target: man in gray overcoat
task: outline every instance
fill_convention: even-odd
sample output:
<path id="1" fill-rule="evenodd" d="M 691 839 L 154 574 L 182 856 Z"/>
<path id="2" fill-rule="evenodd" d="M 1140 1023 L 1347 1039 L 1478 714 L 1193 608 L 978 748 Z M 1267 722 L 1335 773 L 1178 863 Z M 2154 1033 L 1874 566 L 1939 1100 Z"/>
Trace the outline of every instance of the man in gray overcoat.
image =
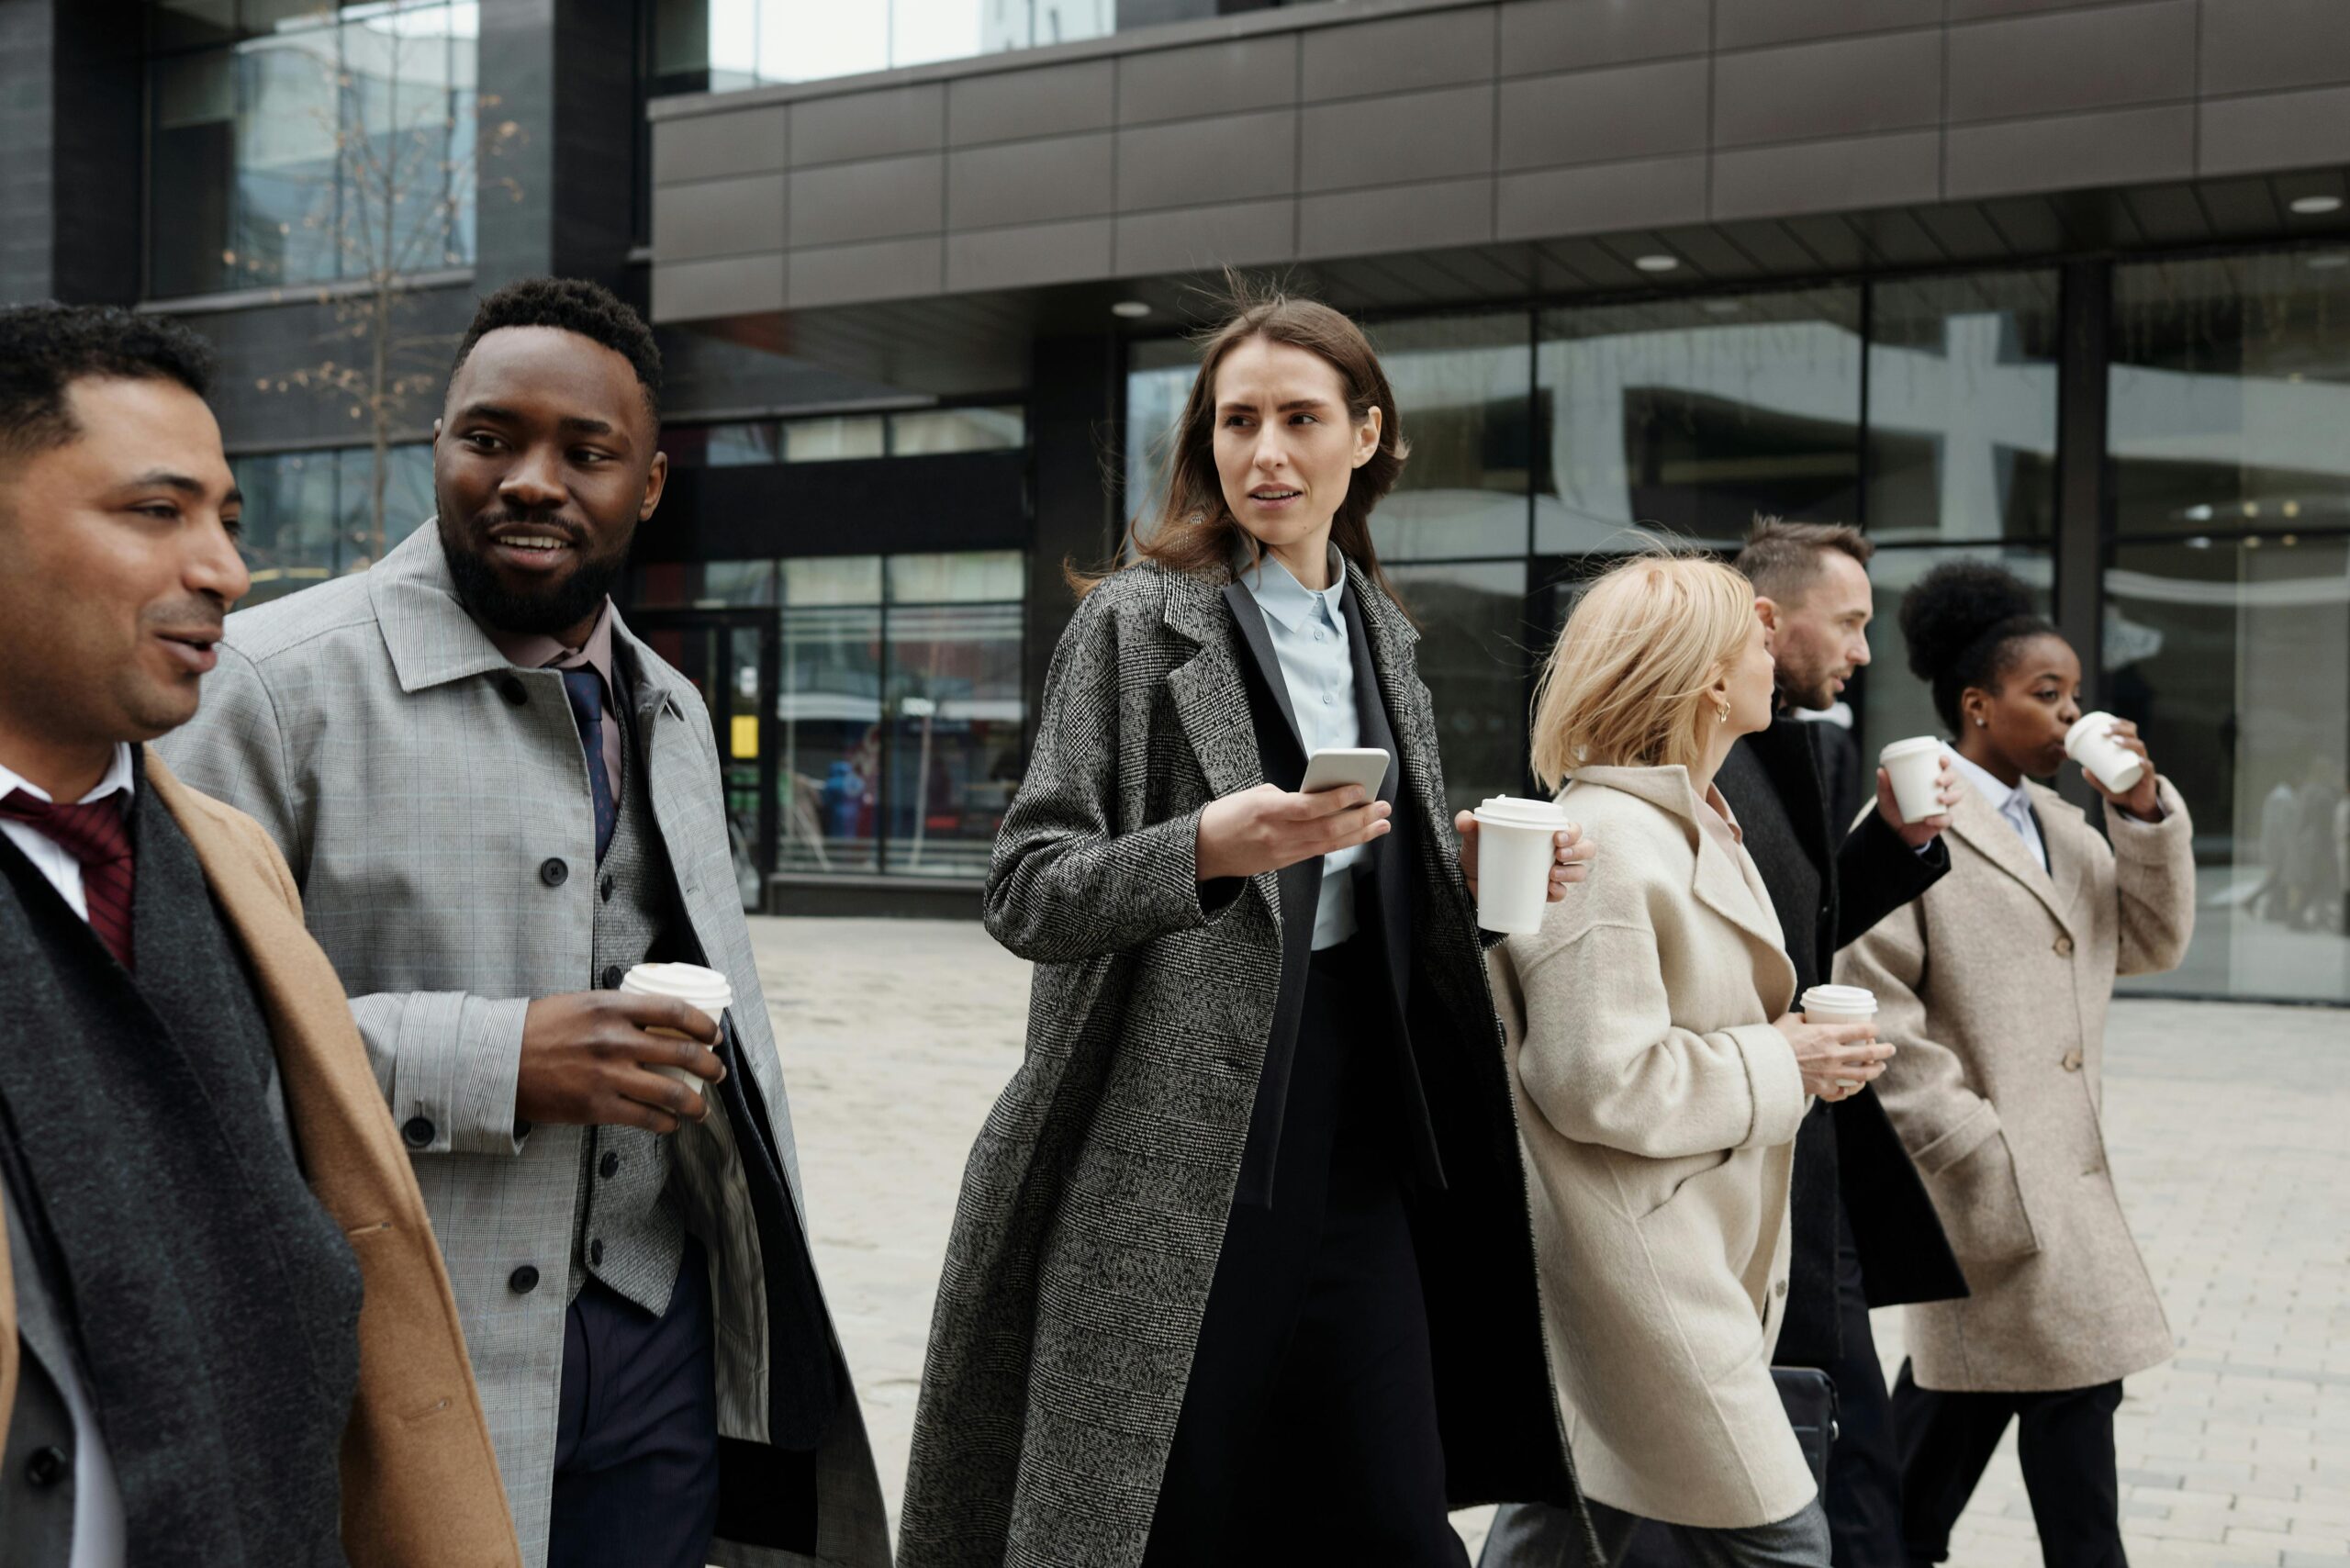
<path id="1" fill-rule="evenodd" d="M 701 1563 L 886 1565 L 889 1541 L 870 1453 L 807 1244 L 785 1090 L 733 874 L 711 723 L 695 688 L 628 632 L 607 595 L 666 477 L 657 442 L 658 350 L 635 313 L 594 285 L 539 278 L 486 298 L 461 347 L 434 442 L 437 516 L 370 570 L 232 618 L 199 722 L 176 735 L 169 755 L 189 780 L 257 816 L 285 849 L 314 932 L 345 982 L 379 1081 L 411 1156 L 451 1278 L 527 1563 L 565 1568 L 698 1568 Z M 620 993 L 627 971 L 645 960 L 682 960 L 723 971 L 733 994 L 722 1027 L 678 1001 Z"/>

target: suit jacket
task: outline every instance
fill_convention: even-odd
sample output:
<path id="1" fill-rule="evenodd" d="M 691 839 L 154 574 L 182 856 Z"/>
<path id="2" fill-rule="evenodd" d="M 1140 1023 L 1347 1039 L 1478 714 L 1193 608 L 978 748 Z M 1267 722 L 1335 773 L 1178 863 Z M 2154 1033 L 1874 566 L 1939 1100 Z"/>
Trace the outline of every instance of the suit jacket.
<path id="1" fill-rule="evenodd" d="M 996 844 L 985 909 L 990 933 L 1035 964 L 1025 1057 L 983 1126 L 968 1163 L 934 1310 L 901 1535 L 901 1568 L 1053 1561 L 1134 1568 L 1145 1548 L 1275 1031 L 1283 975 L 1302 932 L 1280 872 L 1203 885 L 1195 873 L 1199 816 L 1209 801 L 1262 782 L 1263 755 L 1244 668 L 1250 655 L 1223 590 L 1229 574 L 1192 577 L 1145 563 L 1119 572 L 1086 596 L 1055 652 L 1028 771 Z M 1415 633 L 1401 611 L 1351 564 L 1348 578 L 1381 705 L 1396 744 L 1397 814 L 1411 817 L 1412 864 L 1392 868 L 1410 911 L 1408 1032 L 1419 1058 L 1447 1185 L 1416 1204 L 1449 1491 L 1454 1506 L 1511 1498 L 1574 1503 L 1544 1343 L 1514 1115 L 1471 902 L 1458 870 L 1429 699 L 1414 668 Z"/>
<path id="2" fill-rule="evenodd" d="M 441 1238 L 527 1562 L 543 1560 L 551 1499 L 582 1127 L 518 1128 L 513 1103 L 522 1019 L 530 999 L 590 989 L 596 862 L 593 816 L 576 723 L 556 671 L 513 669 L 458 601 L 435 527 L 428 523 L 372 569 L 233 616 L 198 719 L 164 745 L 187 775 L 252 812 L 285 849 L 317 936 L 348 985 L 378 1088 L 401 1132 Z M 719 1562 L 885 1563 L 888 1536 L 868 1445 L 845 1377 L 834 1409 L 799 1408 L 775 1379 L 810 1349 L 838 1357 L 821 1296 L 795 1296 L 774 1271 L 805 1260 L 805 1222 L 782 1075 L 733 873 L 715 742 L 701 697 L 614 617 L 613 630 L 653 815 L 676 880 L 672 935 L 688 957 L 726 972 L 733 990 L 729 1072 L 710 1124 L 677 1135 L 677 1183 L 713 1266 L 722 1484 Z"/>
<path id="3" fill-rule="evenodd" d="M 2109 1383 L 2168 1358 L 2174 1345 L 2158 1295 L 2122 1212 L 2103 1139 L 2101 1079 L 2105 1019 L 2116 977 L 2169 969 L 2183 958 L 2192 931 L 2195 885 L 2191 821 L 2168 782 L 2160 785 L 2164 821 L 2143 823 L 2107 807 L 2105 837 L 2054 791 L 2027 784 L 2051 863 L 2044 872 L 2016 831 L 1972 789 L 1953 812 L 1953 872 L 1915 903 L 1897 912 L 1839 958 L 1837 980 L 1876 991 L 1881 1036 L 1899 1047 L 1877 1089 L 1925 1180 L 1972 1288 L 1969 1299 L 1910 1305 L 1906 1336 L 1918 1383 L 1928 1389 L 2046 1392 Z"/>
<path id="4" fill-rule="evenodd" d="M 1787 1294 L 1788 1191 L 1796 1135 L 1808 1102 L 1792 1048 L 1772 1024 L 1792 1002 L 1795 980 L 1777 919 L 1748 857 L 1703 831 L 1687 769 L 1677 767 L 1581 768 L 1561 799 L 1598 849 L 1586 883 L 1549 909 L 1539 932 L 1511 936 L 1492 958 L 1534 1198 L 1533 1212 L 1549 1331 L 1579 1479 L 1592 1498 L 1644 1518 L 1707 1528 L 1750 1528 L 1787 1518 L 1817 1491 L 1769 1372 Z"/>
<path id="5" fill-rule="evenodd" d="M 335 972 L 303 926 L 301 902 L 285 863 L 266 834 L 248 817 L 186 788 L 151 752 L 146 779 L 193 847 L 233 939 L 244 954 L 270 1031 L 291 1126 L 310 1186 L 350 1240 L 365 1284 L 360 1323 L 360 1379 L 341 1455 L 343 1546 L 355 1568 L 425 1563 L 512 1565 L 520 1561 L 453 1294 L 418 1183 L 378 1092 Z M 16 1279 L 6 1246 L 0 1246 L 0 1441 L 5 1441 L 18 1377 L 17 1294 L 39 1282 Z"/>
<path id="6" fill-rule="evenodd" d="M 1787 1317 L 1778 1353 L 1784 1364 L 1826 1365 L 1844 1353 L 1836 1283 L 1840 1210 L 1854 1230 L 1869 1305 L 1880 1306 L 1964 1295 L 1966 1287 L 1924 1188 L 1874 1091 L 1841 1102 L 1814 1103 L 1796 1145 L 1793 1191 L 1793 1250 Z M 1741 821 L 1751 821 L 1774 801 L 1789 822 L 1810 876 L 1776 862 L 1770 844 L 1748 840 L 1796 959 L 1797 997 L 1823 978 L 1836 951 L 1935 883 L 1950 868 L 1950 850 L 1939 841 L 1922 856 L 1909 849 L 1871 808 L 1848 832 L 1838 833 L 1817 766 L 1816 731 L 1831 727 L 1784 717 L 1733 746 L 1715 782 Z M 1810 909 L 1794 907 L 1795 888 L 1816 880 L 1821 894 Z M 1792 939 L 1805 926 L 1808 941 Z"/>

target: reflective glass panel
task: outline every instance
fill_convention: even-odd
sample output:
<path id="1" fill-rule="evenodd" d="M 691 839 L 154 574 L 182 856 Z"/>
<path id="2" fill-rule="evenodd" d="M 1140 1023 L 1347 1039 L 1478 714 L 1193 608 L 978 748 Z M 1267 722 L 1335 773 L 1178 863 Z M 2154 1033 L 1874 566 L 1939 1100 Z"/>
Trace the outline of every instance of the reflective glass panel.
<path id="1" fill-rule="evenodd" d="M 1116 0 L 656 0 L 654 36 L 655 73 L 665 79 L 689 79 L 707 73 L 706 90 L 723 91 L 767 83 L 815 80 L 1107 36 L 1117 29 Z M 1214 0 L 1197 0 L 1196 15 L 1214 16 Z"/>
<path id="2" fill-rule="evenodd" d="M 879 608 L 796 602 L 782 611 L 777 711 L 780 734 L 777 781 L 780 825 L 775 867 L 784 872 L 871 872 L 877 869 L 882 741 Z"/>
<path id="3" fill-rule="evenodd" d="M 1163 466 L 1169 454 L 1170 438 L 1197 373 L 1197 357 L 1188 343 L 1179 340 L 1150 340 L 1136 343 L 1129 351 L 1125 434 L 1125 519 L 1145 532 L 1154 524 L 1166 493 Z"/>
<path id="4" fill-rule="evenodd" d="M 885 420 L 879 415 L 820 418 L 789 421 L 783 426 L 783 460 L 794 463 L 881 457 L 885 453 Z"/>
<path id="5" fill-rule="evenodd" d="M 2057 419 L 2058 277 L 2054 272 L 2028 270 L 1894 282 L 1873 285 L 1870 317 L 1866 528 L 1879 543 L 1933 543 L 1979 539 L 2044 540 L 2053 536 Z"/>
<path id="6" fill-rule="evenodd" d="M 894 415 L 890 418 L 890 452 L 898 456 L 1020 449 L 1025 442 L 1024 411 L 1017 408 L 968 408 Z"/>
<path id="7" fill-rule="evenodd" d="M 891 608 L 887 614 L 887 708 L 891 725 L 886 864 L 891 872 L 923 876 L 984 877 L 996 834 L 1023 769 L 1022 604 L 1014 601 Z"/>
<path id="8" fill-rule="evenodd" d="M 2198 882 L 2196 929 L 2187 961 L 2177 971 L 2127 982 L 2131 989 L 2340 1002 L 2350 1000 L 2350 938 L 2345 938 L 2345 888 L 2350 888 L 2350 804 L 2344 804 L 2344 761 L 2350 755 L 2350 538 L 2293 535 L 2133 543 L 2116 548 L 2106 577 L 2108 706 L 2139 723 L 2159 768 L 2181 792 L 2194 819 Z"/>
<path id="9" fill-rule="evenodd" d="M 2266 252 L 2116 266 L 2108 433 L 2115 531 L 2121 535 L 2198 534 L 2239 528 L 2343 526 L 2350 521 L 2350 252 L 2337 249 Z"/>
<path id="10" fill-rule="evenodd" d="M 1536 551 L 1545 554 L 1615 550 L 1638 542 L 1640 529 L 1657 529 L 1718 544 L 1734 543 L 1759 511 L 1827 521 L 1852 518 L 1858 501 L 1861 380 L 1860 295 L 1858 288 L 1834 287 L 1726 297 L 1666 299 L 1544 311 L 1538 351 L 1539 394 L 1549 445 L 1536 494 Z"/>
<path id="11" fill-rule="evenodd" d="M 877 605 L 881 602 L 882 560 L 878 556 L 849 556 L 787 560 L 781 563 L 785 603 L 793 606 L 834 605 Z"/>
<path id="12" fill-rule="evenodd" d="M 1378 325 L 1371 334 L 1393 388 L 1410 453 L 1397 486 L 1372 514 L 1373 542 L 1383 559 L 1521 556 L 1527 549 L 1532 434 L 1530 410 L 1532 364 L 1528 318 L 1521 311 L 1497 315 L 1427 318 Z"/>
<path id="13" fill-rule="evenodd" d="M 1024 588 L 1024 554 L 1016 551 L 894 555 L 887 559 L 889 600 L 891 604 L 1005 601 L 1020 599 Z"/>
<path id="14" fill-rule="evenodd" d="M 1422 633 L 1416 652 L 1419 676 L 1430 691 L 1450 810 L 1469 809 L 1494 794 L 1523 792 L 1527 723 L 1526 566 L 1520 561 L 1392 566 L 1387 573 Z"/>

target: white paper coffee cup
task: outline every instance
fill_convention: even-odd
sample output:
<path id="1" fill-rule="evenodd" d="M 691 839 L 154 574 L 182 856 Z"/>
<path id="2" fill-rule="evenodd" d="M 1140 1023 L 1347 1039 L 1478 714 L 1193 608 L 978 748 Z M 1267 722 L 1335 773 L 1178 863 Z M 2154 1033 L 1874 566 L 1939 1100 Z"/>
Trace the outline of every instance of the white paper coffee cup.
<path id="1" fill-rule="evenodd" d="M 719 1025 L 733 1002 L 731 983 L 722 972 L 686 963 L 643 963 L 632 968 L 618 988 L 622 993 L 678 999 L 699 1010 Z M 648 1063 L 650 1069 L 678 1080 L 699 1093 L 708 1081 L 683 1068 L 666 1064 Z M 650 1026 L 644 1032 L 674 1038 L 692 1038 L 677 1031 Z"/>
<path id="2" fill-rule="evenodd" d="M 1555 801 L 1497 795 L 1482 802 L 1473 814 L 1478 825 L 1478 922 L 1482 928 L 1507 934 L 1528 934 L 1540 929 L 1548 895 L 1550 869 L 1555 858 L 1555 834 L 1568 824 L 1564 809 Z"/>
<path id="3" fill-rule="evenodd" d="M 1947 809 L 1941 801 L 1937 784 L 1942 764 L 1942 743 L 1930 735 L 1897 741 L 1882 748 L 1878 760 L 1890 776 L 1896 807 L 1905 823 L 1915 823 L 1945 813 Z"/>
<path id="4" fill-rule="evenodd" d="M 1864 988 L 1830 984 L 1818 984 L 1805 991 L 1799 1005 L 1806 1022 L 1817 1025 L 1844 1025 L 1874 1022 L 1878 1007 L 1873 992 Z M 1838 1087 L 1851 1091 L 1861 1086 L 1857 1081 L 1839 1081 Z"/>
<path id="5" fill-rule="evenodd" d="M 2120 745 L 2110 735 L 2117 720 L 2113 714 L 2100 711 L 2086 714 L 2068 729 L 2065 741 L 2065 753 L 2116 795 L 2132 790 L 2144 775 L 2144 765 L 2141 756 Z"/>

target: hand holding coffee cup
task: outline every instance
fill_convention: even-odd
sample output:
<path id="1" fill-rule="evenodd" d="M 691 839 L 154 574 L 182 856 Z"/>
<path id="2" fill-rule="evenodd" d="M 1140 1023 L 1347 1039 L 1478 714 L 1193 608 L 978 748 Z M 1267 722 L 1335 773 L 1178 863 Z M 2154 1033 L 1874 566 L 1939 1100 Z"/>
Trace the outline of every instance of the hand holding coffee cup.
<path id="1" fill-rule="evenodd" d="M 2152 819 L 2160 814 L 2157 778 L 2148 751 L 2134 723 L 2104 711 L 2092 711 L 2076 722 L 2067 731 L 2065 742 L 2065 754 L 2081 766 L 2092 787 L 2132 816 Z"/>
<path id="2" fill-rule="evenodd" d="M 1579 824 L 1569 822 L 1553 834 L 1554 861 L 1550 868 L 1547 902 L 1562 902 L 1571 887 L 1588 879 L 1591 862 L 1597 853 L 1597 845 L 1584 838 Z M 1453 822 L 1460 841 L 1459 864 L 1472 898 L 1479 894 L 1478 851 L 1479 826 L 1475 813 L 1469 811 L 1457 812 Z"/>
<path id="3" fill-rule="evenodd" d="M 1818 984 L 1807 991 L 1801 1002 L 1802 1012 L 1788 1014 L 1774 1025 L 1789 1040 L 1807 1092 L 1830 1102 L 1846 1098 L 1879 1077 L 1896 1051 L 1890 1044 L 1874 1040 L 1875 999 L 1863 988 Z"/>
<path id="4" fill-rule="evenodd" d="M 1484 801 L 1472 814 L 1479 843 L 1474 882 L 1480 927 L 1489 931 L 1524 935 L 1540 930 L 1545 904 L 1564 894 L 1557 877 L 1561 851 L 1560 841 L 1571 831 L 1562 808 L 1554 801 L 1497 796 Z"/>
<path id="5" fill-rule="evenodd" d="M 717 1021 L 680 998 L 598 991 L 534 999 L 526 1007 L 516 1079 L 515 1113 L 520 1122 L 588 1126 L 633 1126 L 664 1135 L 707 1115 L 709 1107 L 696 1085 L 722 1080 L 725 1070 L 707 1045 L 718 1038 Z"/>
<path id="6" fill-rule="evenodd" d="M 1912 849 L 1920 848 L 1949 827 L 1949 812 L 1960 801 L 1961 783 L 1948 750 L 1934 737 L 1919 737 L 1890 744 L 1882 750 L 1875 785 L 1879 817 Z"/>

